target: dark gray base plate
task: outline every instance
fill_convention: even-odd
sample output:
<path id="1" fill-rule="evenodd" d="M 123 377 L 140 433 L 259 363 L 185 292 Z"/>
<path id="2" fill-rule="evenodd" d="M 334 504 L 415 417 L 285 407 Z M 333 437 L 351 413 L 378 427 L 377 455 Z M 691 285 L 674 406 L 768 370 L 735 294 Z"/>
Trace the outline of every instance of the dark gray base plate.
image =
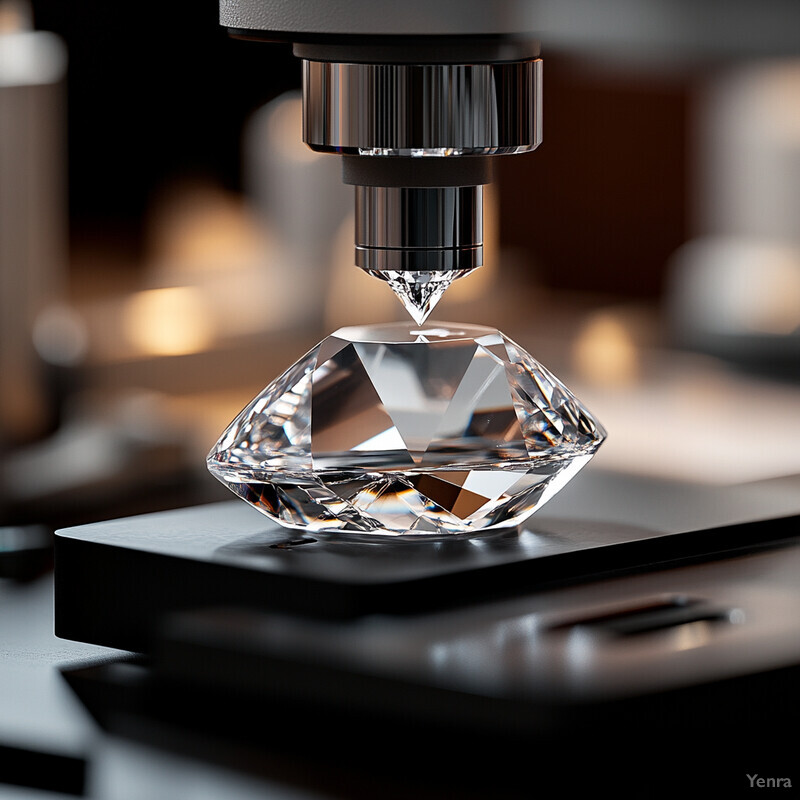
<path id="1" fill-rule="evenodd" d="M 149 652 L 160 622 L 169 612 L 228 606 L 332 619 L 354 618 L 374 613 L 411 614 L 478 602 L 614 572 L 644 569 L 670 560 L 758 545 L 796 534 L 799 525 L 790 514 L 800 511 L 795 487 L 765 485 L 724 489 L 672 484 L 598 473 L 575 482 L 523 528 L 478 538 L 441 541 L 356 541 L 337 537 L 315 538 L 282 528 L 239 501 L 176 510 L 70 528 L 56 533 L 55 630 L 59 637 L 140 652 Z M 649 516 L 653 527 L 641 524 Z"/>

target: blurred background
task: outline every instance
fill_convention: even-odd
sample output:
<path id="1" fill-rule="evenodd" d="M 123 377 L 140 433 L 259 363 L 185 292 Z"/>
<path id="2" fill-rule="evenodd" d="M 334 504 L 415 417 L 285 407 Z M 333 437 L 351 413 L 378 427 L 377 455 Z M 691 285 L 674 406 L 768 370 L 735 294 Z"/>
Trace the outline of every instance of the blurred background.
<path id="1" fill-rule="evenodd" d="M 250 398 L 324 336 L 343 325 L 403 318 L 405 313 L 387 286 L 352 267 L 352 189 L 341 184 L 338 159 L 313 154 L 300 142 L 300 65 L 287 46 L 234 41 L 218 25 L 218 0 L 160 4 L 158 11 L 97 0 L 0 1 L 0 525 L 55 527 L 229 498 L 206 472 L 204 458 L 222 430 Z M 449 289 L 433 317 L 498 326 L 564 379 L 610 431 L 595 468 L 711 485 L 747 483 L 800 472 L 800 61 L 780 49 L 739 59 L 573 48 L 545 40 L 544 143 L 534 155 L 500 158 L 498 180 L 486 191 L 486 266 Z"/>

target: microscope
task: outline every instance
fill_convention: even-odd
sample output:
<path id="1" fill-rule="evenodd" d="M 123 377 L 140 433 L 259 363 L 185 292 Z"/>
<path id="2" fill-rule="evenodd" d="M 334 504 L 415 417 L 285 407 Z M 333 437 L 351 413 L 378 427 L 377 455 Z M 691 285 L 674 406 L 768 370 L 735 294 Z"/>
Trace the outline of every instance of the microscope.
<path id="1" fill-rule="evenodd" d="M 508 0 L 415 0 L 390 5 L 354 0 L 221 0 L 220 23 L 236 38 L 291 43 L 303 71 L 303 139 L 313 150 L 342 156 L 343 181 L 355 187 L 355 265 L 392 287 L 415 323 L 338 331 L 297 362 L 235 420 L 208 457 L 211 470 L 243 500 L 70 528 L 56 533 L 56 635 L 150 655 L 147 687 L 155 684 L 163 717 L 183 695 L 225 709 L 208 723 L 212 738 L 228 728 L 260 740 L 264 716 L 276 713 L 302 741 L 336 740 L 338 719 L 354 714 L 376 731 L 398 725 L 422 753 L 444 746 L 480 755 L 493 739 L 564 756 L 604 753 L 609 730 L 621 748 L 610 755 L 642 754 L 642 729 L 651 732 L 655 760 L 677 741 L 697 743 L 712 729 L 740 754 L 735 736 L 769 723 L 768 707 L 742 707 L 742 697 L 767 690 L 773 700 L 787 696 L 800 655 L 796 626 L 797 513 L 747 488 L 655 487 L 634 476 L 599 475 L 571 483 L 550 506 L 554 514 L 528 516 L 578 472 L 604 438 L 603 429 L 557 379 L 527 355 L 509 358 L 514 345 L 496 331 L 426 321 L 446 287 L 482 265 L 482 187 L 491 181 L 495 158 L 530 153 L 542 140 L 542 64 L 530 4 Z M 480 427 L 495 406 L 473 406 L 460 434 L 430 448 L 441 428 L 430 429 L 424 446 L 416 389 L 441 385 L 456 362 L 477 388 L 495 385 L 495 365 L 525 373 L 560 411 L 541 415 L 562 426 L 553 448 L 572 446 L 569 471 L 549 464 L 544 474 L 514 472 L 523 457 L 513 447 L 514 414 Z M 473 474 L 487 471 L 462 446 L 466 432 L 506 442 L 499 467 L 484 484 Z M 117 680 L 112 671 L 68 675 L 77 692 Z M 283 478 L 262 479 L 273 453 L 262 445 L 280 443 Z M 309 440 L 314 423 L 303 408 L 318 420 L 326 448 L 315 451 Z M 365 388 L 351 378 L 370 371 L 375 391 L 363 404 Z M 511 759 L 490 776 L 493 782 L 527 762 Z M 400 477 L 380 485 L 373 474 L 383 469 Z M 388 429 L 377 411 L 396 414 L 398 422 Z M 395 368 L 381 378 L 374 370 L 386 362 Z M 329 477 L 309 479 L 308 463 Z M 662 508 L 678 508 L 682 514 L 658 518 Z"/>
<path id="2" fill-rule="evenodd" d="M 567 387 L 516 343 L 497 330 L 460 323 L 426 323 L 432 308 L 453 281 L 474 272 L 483 262 L 482 186 L 490 180 L 495 157 L 530 152 L 541 142 L 541 64 L 538 41 L 530 34 L 510 34 L 512 19 L 489 25 L 484 6 L 433 7 L 449 21 L 465 16 L 467 25 L 442 24 L 428 13 L 413 14 L 398 29 L 380 12 L 368 24 L 359 4 L 345 5 L 328 31 L 320 27 L 317 6 L 298 6 L 287 31 L 280 4 L 262 4 L 260 17 L 249 6 L 223 5 L 222 22 L 237 35 L 289 36 L 303 69 L 303 139 L 314 151 L 342 154 L 344 182 L 355 186 L 355 265 L 391 286 L 415 323 L 342 329 L 332 334 L 271 384 L 228 426 L 207 458 L 209 470 L 235 494 L 279 524 L 318 534 L 343 533 L 371 536 L 434 537 L 495 532 L 517 526 L 557 493 L 588 461 L 605 438 L 605 431 Z"/>
<path id="3" fill-rule="evenodd" d="M 341 155 L 343 181 L 355 187 L 355 265 L 389 284 L 416 322 L 421 324 L 452 281 L 471 272 L 483 264 L 482 186 L 491 181 L 495 156 L 531 152 L 542 140 L 542 64 L 537 37 L 526 29 L 519 3 L 442 2 L 394 5 L 357 2 L 331 4 L 315 3 L 251 2 L 221 2 L 220 22 L 234 37 L 292 43 L 294 54 L 302 60 L 303 140 L 314 151 Z"/>

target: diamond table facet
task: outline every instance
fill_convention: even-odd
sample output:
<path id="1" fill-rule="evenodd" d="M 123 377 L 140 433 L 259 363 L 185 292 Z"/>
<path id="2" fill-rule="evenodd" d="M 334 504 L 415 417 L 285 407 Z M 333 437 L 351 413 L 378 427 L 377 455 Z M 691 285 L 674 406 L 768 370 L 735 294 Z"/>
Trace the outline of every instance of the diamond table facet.
<path id="1" fill-rule="evenodd" d="M 504 334 L 486 327 L 432 322 L 418 328 L 411 323 L 343 328 L 321 342 L 267 387 L 233 421 L 208 456 L 208 469 L 237 495 L 279 523 L 311 531 L 380 535 L 437 536 L 485 532 L 519 524 L 545 503 L 586 464 L 606 436 L 604 429 L 558 379 Z"/>

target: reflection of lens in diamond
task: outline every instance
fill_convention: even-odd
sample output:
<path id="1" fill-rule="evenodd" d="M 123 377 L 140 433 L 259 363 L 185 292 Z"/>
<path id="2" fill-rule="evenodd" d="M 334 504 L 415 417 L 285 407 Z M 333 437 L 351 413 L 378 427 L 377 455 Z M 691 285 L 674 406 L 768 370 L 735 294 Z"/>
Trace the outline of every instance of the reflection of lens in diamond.
<path id="1" fill-rule="evenodd" d="M 555 494 L 589 459 L 606 435 L 602 428 L 561 382 L 503 334 L 488 328 L 434 324 L 420 331 L 405 324 L 342 329 L 323 341 L 264 390 L 230 425 L 208 457 L 209 469 L 236 494 L 282 524 L 320 531 L 431 535 L 475 532 L 519 524 Z"/>

